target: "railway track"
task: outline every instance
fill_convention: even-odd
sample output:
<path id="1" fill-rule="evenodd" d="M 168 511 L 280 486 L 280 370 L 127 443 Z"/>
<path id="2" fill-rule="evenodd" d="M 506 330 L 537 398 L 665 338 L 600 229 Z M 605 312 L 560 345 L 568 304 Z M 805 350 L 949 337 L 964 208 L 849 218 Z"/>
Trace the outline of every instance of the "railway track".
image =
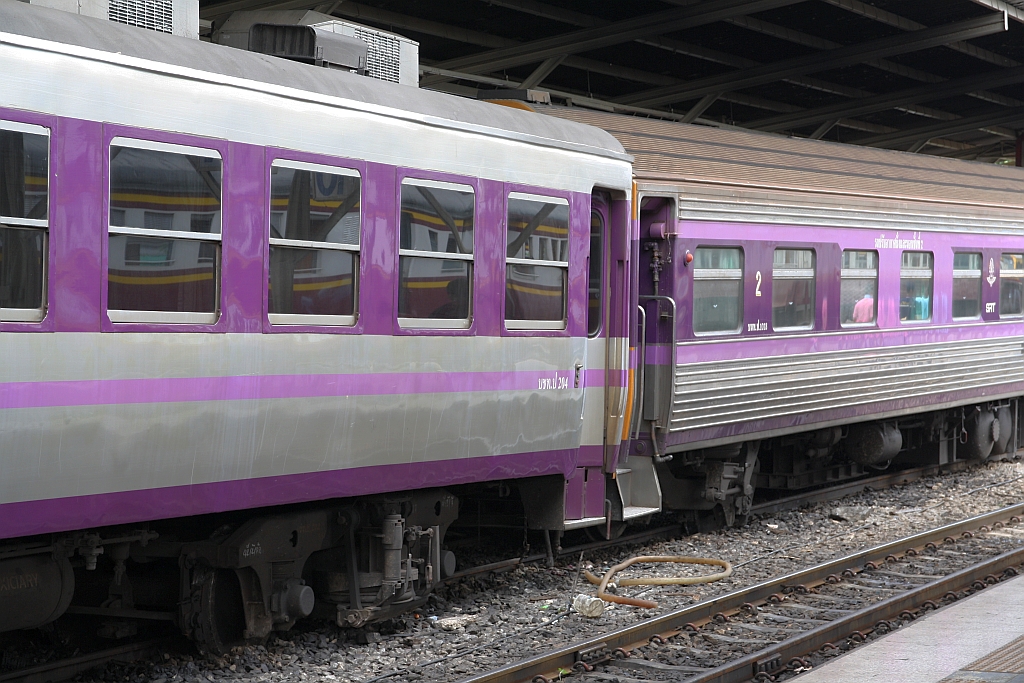
<path id="1" fill-rule="evenodd" d="M 863 478 L 814 491 L 762 502 L 752 506 L 749 513 L 764 515 L 798 508 L 804 505 L 835 500 L 868 490 L 879 490 L 916 481 L 930 476 L 965 471 L 971 466 L 965 462 L 958 462 L 946 465 L 931 465 L 884 473 L 879 475 Z M 546 553 L 537 553 L 472 567 L 462 570 L 445 579 L 443 583 L 453 583 L 472 576 L 494 572 L 508 571 L 519 565 L 545 561 L 553 557 L 574 556 L 580 553 L 669 537 L 680 534 L 680 527 L 677 523 L 643 530 L 613 539 L 569 546 L 554 549 L 551 557 Z"/>
<path id="2" fill-rule="evenodd" d="M 663 680 L 666 676 L 689 683 L 731 683 L 778 680 L 807 669 L 869 638 L 886 632 L 929 611 L 1016 574 L 1024 562 L 1024 527 L 1019 526 L 1023 503 L 901 539 L 751 586 L 623 628 L 464 679 L 461 683 L 539 683 L 579 676 L 586 680 L 612 679 L 602 671 L 614 670 L 633 679 Z"/>
<path id="3" fill-rule="evenodd" d="M 125 644 L 84 654 L 71 658 L 38 664 L 28 668 L 0 673 L 0 683 L 54 683 L 72 678 L 84 672 L 110 663 L 135 661 L 162 654 L 170 649 L 185 650 L 191 648 L 181 637 L 169 636 Z M 965 469 L 954 465 L 952 470 L 949 466 L 929 466 L 888 473 L 843 484 L 811 493 L 768 501 L 754 506 L 752 513 L 770 514 L 783 510 L 794 509 L 810 502 L 820 502 L 837 499 L 869 489 L 877 490 L 907 483 L 938 474 Z M 646 529 L 611 540 L 599 541 L 555 549 L 554 554 L 558 556 L 572 556 L 581 552 L 639 543 L 677 535 L 681 532 L 678 523 Z M 444 583 L 452 583 L 472 576 L 495 572 L 509 571 L 520 564 L 545 561 L 549 556 L 545 553 L 539 553 L 468 568 L 447 578 Z M 492 680 L 530 680 L 530 678 L 496 678 Z"/>

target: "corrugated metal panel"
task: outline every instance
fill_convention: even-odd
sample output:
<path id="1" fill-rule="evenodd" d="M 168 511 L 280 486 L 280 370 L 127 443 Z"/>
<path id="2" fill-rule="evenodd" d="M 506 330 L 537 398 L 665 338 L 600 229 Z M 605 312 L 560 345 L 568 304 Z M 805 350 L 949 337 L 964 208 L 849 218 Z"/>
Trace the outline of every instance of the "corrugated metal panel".
<path id="1" fill-rule="evenodd" d="M 634 169 L 638 181 L 713 184 L 740 188 L 862 197 L 901 202 L 917 202 L 946 205 L 946 210 L 958 214 L 973 211 L 973 207 L 988 207 L 1000 213 L 1024 208 L 1024 171 L 1017 168 L 947 159 L 933 156 L 694 125 L 566 107 L 542 107 L 542 113 L 604 128 L 621 141 L 627 152 L 635 156 Z"/>
<path id="2" fill-rule="evenodd" d="M 1024 366 L 1020 338 L 999 339 L 914 345 L 912 349 L 901 347 L 808 354 L 790 356 L 679 364 L 677 370 L 669 431 L 676 432 L 841 409 L 850 409 L 885 401 L 903 400 L 989 386 L 1024 382 Z"/>

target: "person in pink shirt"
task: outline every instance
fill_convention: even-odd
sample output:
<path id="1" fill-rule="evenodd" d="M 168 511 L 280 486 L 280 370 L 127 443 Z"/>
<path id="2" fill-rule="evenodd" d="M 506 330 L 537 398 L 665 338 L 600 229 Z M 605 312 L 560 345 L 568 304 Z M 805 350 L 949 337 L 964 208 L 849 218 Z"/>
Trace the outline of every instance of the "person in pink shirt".
<path id="1" fill-rule="evenodd" d="M 852 322 L 857 323 L 870 323 L 874 321 L 875 314 L 873 297 L 870 293 L 866 293 L 855 305 L 852 312 Z"/>

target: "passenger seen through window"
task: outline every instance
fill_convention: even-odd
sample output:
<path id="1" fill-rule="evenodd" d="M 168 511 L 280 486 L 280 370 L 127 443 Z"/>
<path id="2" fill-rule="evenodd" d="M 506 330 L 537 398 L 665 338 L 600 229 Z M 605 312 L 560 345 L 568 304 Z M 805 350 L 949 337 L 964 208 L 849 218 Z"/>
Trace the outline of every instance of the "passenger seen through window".
<path id="1" fill-rule="evenodd" d="M 869 325 L 875 322 L 877 309 L 878 261 L 877 251 L 844 250 L 842 257 L 840 306 L 840 317 L 843 326 Z"/>
<path id="2" fill-rule="evenodd" d="M 911 322 L 931 320 L 932 281 L 933 275 L 933 258 L 931 252 L 903 252 L 902 256 L 900 286 L 900 321 Z"/>

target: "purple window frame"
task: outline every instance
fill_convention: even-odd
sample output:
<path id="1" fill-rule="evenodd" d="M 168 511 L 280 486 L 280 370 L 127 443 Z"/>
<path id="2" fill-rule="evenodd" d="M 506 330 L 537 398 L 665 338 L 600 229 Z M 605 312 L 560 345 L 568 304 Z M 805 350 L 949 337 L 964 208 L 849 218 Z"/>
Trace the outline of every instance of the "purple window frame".
<path id="1" fill-rule="evenodd" d="M 116 125 L 104 125 L 102 174 L 103 210 L 101 266 L 101 290 L 102 332 L 196 332 L 219 333 L 233 331 L 232 316 L 228 309 L 228 273 L 226 253 L 228 246 L 227 234 L 232 225 L 233 211 L 228 208 L 231 182 L 229 170 L 230 164 L 229 142 L 225 140 Z M 110 206 L 110 148 L 114 138 L 125 138 L 137 140 L 195 147 L 216 151 L 221 156 L 222 168 L 221 193 L 221 227 L 218 317 L 215 323 L 164 323 L 111 322 L 108 313 L 108 277 Z"/>
<path id="2" fill-rule="evenodd" d="M 44 285 L 46 294 L 45 309 L 42 320 L 36 321 L 0 321 L 0 332 L 51 332 L 55 330 L 55 317 L 60 311 L 54 311 L 55 299 L 55 269 L 58 264 L 55 254 L 53 235 L 56 225 L 54 208 L 58 174 L 56 149 L 59 144 L 58 117 L 27 112 L 0 108 L 0 121 L 36 125 L 48 129 L 47 212 L 46 245 L 47 249 Z"/>
<path id="3" fill-rule="evenodd" d="M 579 194 L 572 192 L 519 184 L 505 183 L 503 189 L 500 229 L 499 235 L 501 295 L 498 307 L 502 336 L 515 337 L 588 337 L 586 320 L 588 273 L 584 273 L 582 312 L 582 322 L 580 318 L 580 311 L 573 311 L 581 305 L 573 299 L 574 286 L 578 288 L 580 262 L 585 263 L 589 247 L 591 202 L 589 194 L 586 201 L 579 201 Z M 565 325 L 562 329 L 510 329 L 506 326 L 505 309 L 505 291 L 507 274 L 507 224 L 509 195 L 514 192 L 566 199 L 569 204 L 569 238 L 568 261 L 566 266 Z M 580 238 L 581 213 L 585 213 L 586 240 Z M 599 334 L 594 338 L 600 338 L 603 334 Z"/>
<path id="4" fill-rule="evenodd" d="M 733 341 L 749 336 L 763 337 L 771 334 L 770 329 L 767 333 L 755 332 L 748 333 L 746 325 L 746 316 L 749 310 L 756 309 L 753 302 L 749 300 L 754 298 L 754 290 L 748 291 L 747 286 L 751 268 L 750 264 L 751 244 L 756 242 L 728 239 L 717 240 L 705 239 L 693 239 L 691 247 L 682 246 L 677 249 L 683 256 L 689 248 L 695 255 L 698 248 L 732 248 L 741 250 L 743 261 L 741 272 L 741 296 L 743 305 L 739 330 L 735 332 L 696 334 L 693 325 L 695 268 L 688 265 L 685 271 L 688 289 L 686 296 L 679 296 L 678 291 L 672 294 L 677 301 L 685 301 L 686 305 L 682 306 L 676 322 L 678 341 Z M 761 299 L 765 296 L 763 290 Z"/>
<path id="5" fill-rule="evenodd" d="M 797 334 L 804 334 L 827 331 L 827 321 L 823 320 L 822 313 L 822 300 L 824 294 L 821 290 L 819 279 L 820 272 L 819 265 L 819 260 L 827 245 L 826 243 L 786 242 L 764 242 L 770 255 L 771 273 L 770 285 L 767 294 L 764 290 L 762 276 L 762 297 L 767 296 L 768 321 L 769 325 L 768 336 L 783 336 Z M 781 250 L 811 251 L 813 255 L 814 311 L 814 320 L 812 326 L 808 327 L 774 329 L 773 319 L 775 278 L 774 277 L 774 252 Z"/>
<path id="6" fill-rule="evenodd" d="M 487 240 L 491 237 L 486 229 L 485 210 L 486 197 L 485 182 L 473 177 L 404 167 L 397 167 L 394 192 L 395 208 L 393 227 L 394 237 L 394 273 L 392 295 L 392 335 L 397 336 L 476 336 L 480 327 L 480 312 L 488 308 L 487 303 L 481 301 L 481 292 L 486 293 L 486 268 L 482 268 L 478 256 L 482 248 L 486 250 Z M 470 304 L 470 326 L 462 328 L 406 327 L 401 325 L 398 312 L 401 275 L 400 256 L 401 191 L 404 179 L 427 180 L 459 184 L 474 187 L 474 244 L 472 266 L 472 282 Z"/>
<path id="7" fill-rule="evenodd" d="M 262 329 L 265 334 L 299 334 L 304 333 L 327 334 L 363 334 L 366 326 L 366 317 L 362 304 L 364 285 L 368 276 L 368 261 L 363 254 L 373 247 L 372 237 L 366 229 L 366 187 L 369 165 L 364 161 L 267 147 L 264 167 L 266 212 L 263 239 L 263 255 L 264 285 L 262 293 Z M 360 176 L 360 229 L 358 259 L 359 266 L 356 285 L 355 320 L 353 325 L 273 324 L 269 318 L 269 292 L 266 286 L 270 271 L 270 251 L 269 247 L 270 231 L 271 195 L 270 174 L 274 161 L 290 161 L 342 168 L 358 172 Z"/>

